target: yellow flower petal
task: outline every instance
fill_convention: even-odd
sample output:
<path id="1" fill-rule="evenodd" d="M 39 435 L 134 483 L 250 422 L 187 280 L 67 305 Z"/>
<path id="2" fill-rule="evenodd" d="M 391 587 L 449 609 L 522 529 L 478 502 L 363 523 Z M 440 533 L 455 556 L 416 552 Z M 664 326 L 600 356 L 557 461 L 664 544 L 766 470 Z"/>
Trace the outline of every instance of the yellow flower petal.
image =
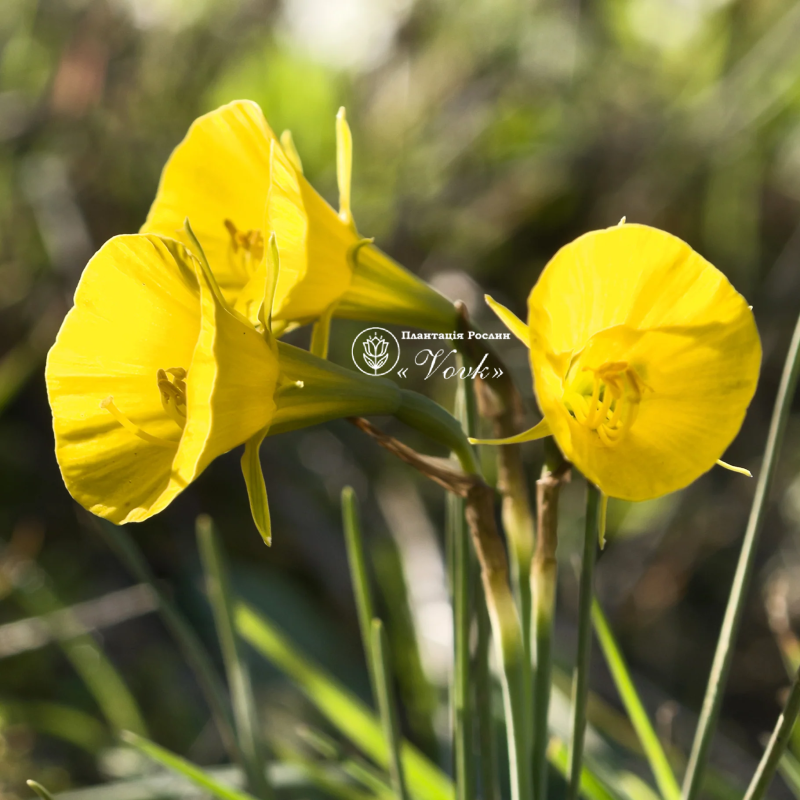
<path id="1" fill-rule="evenodd" d="M 489 294 L 484 296 L 487 303 L 507 328 L 519 339 L 527 346 L 529 346 L 530 334 L 528 326 L 507 308 L 493 299 Z"/>
<path id="2" fill-rule="evenodd" d="M 190 244 L 183 231 L 184 220 L 188 217 L 210 263 L 226 300 L 232 303 L 261 260 L 244 247 L 234 248 L 229 222 L 242 235 L 258 232 L 263 237 L 264 212 L 270 184 L 270 149 L 275 137 L 257 104 L 249 101 L 235 101 L 199 118 L 193 123 L 184 139 L 174 150 L 163 171 L 156 197 L 141 232 L 160 234 Z"/>
<path id="3" fill-rule="evenodd" d="M 720 272 L 676 237 L 645 226 L 627 225 L 587 234 L 561 250 L 547 266 L 529 298 L 530 355 L 537 400 L 563 453 L 606 495 L 631 500 L 654 498 L 687 485 L 715 464 L 739 430 L 757 383 L 761 353 L 755 322 L 747 304 Z"/>
<path id="4" fill-rule="evenodd" d="M 501 445 L 518 444 L 545 438 L 553 434 L 546 419 L 543 419 L 533 427 L 519 434 L 509 437 L 501 439 L 483 439 L 469 438 L 469 443 L 477 445 Z"/>
<path id="5" fill-rule="evenodd" d="M 255 524 L 265 544 L 270 545 L 272 540 L 270 515 L 266 488 L 260 459 L 259 450 L 267 431 L 262 430 L 248 440 L 245 446 L 241 461 L 241 466 L 247 489 L 251 513 Z"/>
<path id="6" fill-rule="evenodd" d="M 67 488 L 76 500 L 94 513 L 118 523 L 143 520 L 161 510 L 215 458 L 267 426 L 275 411 L 274 393 L 278 375 L 277 360 L 271 348 L 258 333 L 219 304 L 195 259 L 180 243 L 155 236 L 120 236 L 107 243 L 87 265 L 76 292 L 74 308 L 70 311 L 47 358 L 46 381 L 53 414 L 57 457 Z M 183 429 L 164 411 L 158 380 L 159 369 L 184 374 L 186 416 Z M 176 443 L 173 449 L 137 436 L 102 405 L 111 396 L 118 412 L 149 436 Z"/>
<path id="7" fill-rule="evenodd" d="M 279 144 L 258 106 L 250 101 L 235 101 L 197 119 L 165 165 L 156 197 L 141 233 L 156 233 L 191 244 L 183 231 L 184 219 L 188 218 L 213 270 L 226 301 L 255 323 L 263 285 L 265 243 L 271 233 L 275 233 L 283 262 L 273 309 L 276 332 L 292 323 L 308 323 L 323 315 L 333 304 L 346 297 L 339 316 L 419 326 L 436 330 L 453 330 L 457 319 L 451 302 L 373 247 L 358 256 L 361 238 L 356 232 L 349 209 L 352 139 L 344 117 L 337 118 L 339 141 L 337 162 L 342 192 L 344 219 L 312 188 L 302 173 L 302 166 L 289 133 L 285 131 Z M 358 285 L 350 288 L 355 273 Z"/>

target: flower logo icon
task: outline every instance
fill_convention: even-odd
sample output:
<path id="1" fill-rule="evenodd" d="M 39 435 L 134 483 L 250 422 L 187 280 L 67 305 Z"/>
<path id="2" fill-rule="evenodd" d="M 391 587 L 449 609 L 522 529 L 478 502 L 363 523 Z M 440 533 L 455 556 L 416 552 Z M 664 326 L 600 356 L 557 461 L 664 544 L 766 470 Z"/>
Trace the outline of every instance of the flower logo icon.
<path id="1" fill-rule="evenodd" d="M 359 333 L 354 340 L 352 348 L 352 356 L 355 366 L 362 372 L 369 375 L 378 376 L 384 375 L 392 371 L 398 362 L 400 355 L 400 349 L 398 339 L 389 331 L 382 328 L 370 328 Z"/>
<path id="2" fill-rule="evenodd" d="M 373 335 L 366 340 L 363 344 L 363 348 L 364 352 L 363 357 L 367 365 L 372 369 L 374 374 L 378 375 L 378 370 L 385 364 L 388 359 L 388 352 L 389 344 L 387 340 L 381 336 L 377 335 Z"/>

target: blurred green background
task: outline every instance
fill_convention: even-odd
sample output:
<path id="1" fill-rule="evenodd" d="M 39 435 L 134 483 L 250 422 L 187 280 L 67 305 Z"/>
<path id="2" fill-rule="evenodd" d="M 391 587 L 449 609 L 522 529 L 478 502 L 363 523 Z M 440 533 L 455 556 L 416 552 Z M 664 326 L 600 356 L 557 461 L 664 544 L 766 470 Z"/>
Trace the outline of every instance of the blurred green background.
<path id="1" fill-rule="evenodd" d="M 108 237 L 137 230 L 146 215 L 164 161 L 196 116 L 234 98 L 257 100 L 275 131 L 291 128 L 310 181 L 335 204 L 334 115 L 345 104 L 355 139 L 353 207 L 360 231 L 451 297 L 464 299 L 480 325 L 496 330 L 481 301 L 485 290 L 523 316 L 527 293 L 554 250 L 585 231 L 627 220 L 656 225 L 679 235 L 719 267 L 753 305 L 765 349 L 761 383 L 745 424 L 726 460 L 757 470 L 783 359 L 800 301 L 800 4 L 776 0 L 4 0 L 0 4 L 0 798 L 30 796 L 23 779 L 36 778 L 55 791 L 135 774 L 143 768 L 98 721 L 63 716 L 66 708 L 100 719 L 94 701 L 70 663 L 29 618 L 37 613 L 19 584 L 46 585 L 66 604 L 86 603 L 80 614 L 130 686 L 154 739 L 204 765 L 225 758 L 193 676 L 156 616 L 91 519 L 69 499 L 56 467 L 43 375 L 43 363 L 87 259 Z M 200 588 L 193 520 L 202 511 L 215 518 L 230 554 L 235 586 L 351 688 L 369 696 L 339 517 L 339 491 L 353 484 L 362 502 L 373 562 L 396 651 L 406 729 L 413 740 L 446 764 L 448 720 L 436 706 L 446 690 L 452 637 L 441 541 L 442 496 L 344 422 L 266 440 L 262 452 L 274 523 L 274 547 L 266 550 L 250 520 L 236 452 L 223 457 L 160 517 L 129 529 L 165 586 L 214 648 L 211 620 Z M 716 469 L 685 491 L 652 503 L 610 507 L 610 543 L 598 562 L 597 590 L 665 737 L 684 750 L 691 739 L 755 482 Z M 790 426 L 724 708 L 715 761 L 744 779 L 751 773 L 761 733 L 773 726 L 794 644 L 790 629 L 800 610 L 800 416 Z M 577 591 L 570 558 L 578 548 L 584 489 L 577 478 L 563 495 L 557 645 L 562 666 L 572 664 Z M 313 712 L 278 674 L 258 666 L 257 690 L 267 724 L 281 735 Z M 501 350 L 536 418 L 525 351 L 511 342 Z M 336 322 L 332 357 L 345 363 L 358 324 Z M 593 690 L 616 706 L 614 689 L 596 652 Z M 541 448 L 530 444 L 524 451 L 532 483 L 541 467 Z M 417 386 L 449 404 L 452 385 Z"/>

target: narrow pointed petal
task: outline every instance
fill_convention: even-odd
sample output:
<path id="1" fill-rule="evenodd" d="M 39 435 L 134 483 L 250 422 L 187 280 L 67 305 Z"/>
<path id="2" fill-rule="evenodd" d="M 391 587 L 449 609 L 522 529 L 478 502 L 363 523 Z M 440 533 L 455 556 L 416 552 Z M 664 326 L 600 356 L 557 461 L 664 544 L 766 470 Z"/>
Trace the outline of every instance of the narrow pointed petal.
<path id="1" fill-rule="evenodd" d="M 488 294 L 484 296 L 487 303 L 503 323 L 518 339 L 524 343 L 526 347 L 530 347 L 530 335 L 528 326 L 507 308 L 496 301 Z"/>
<path id="2" fill-rule="evenodd" d="M 271 524 L 267 493 L 259 453 L 260 446 L 268 430 L 262 430 L 247 441 L 244 450 L 241 460 L 241 466 L 248 493 L 250 507 L 254 522 L 265 543 L 270 547 L 272 538 L 271 531 Z"/>
<path id="3" fill-rule="evenodd" d="M 314 355 L 323 359 L 327 359 L 329 345 L 331 321 L 337 304 L 332 304 L 319 318 L 313 325 L 310 347 L 310 352 Z"/>
<path id="4" fill-rule="evenodd" d="M 272 181 L 266 208 L 266 217 L 263 228 L 276 233 L 281 265 L 273 307 L 273 319 L 278 320 L 292 320 L 307 322 L 315 319 L 345 292 L 350 283 L 352 275 L 349 253 L 359 240 L 353 228 L 344 224 L 338 215 L 296 170 L 278 144 L 273 143 L 271 155 Z"/>
<path id="5" fill-rule="evenodd" d="M 730 471 L 747 476 L 752 478 L 752 474 L 749 470 L 729 464 L 728 463 L 718 459 L 716 462 L 717 465 Z"/>
<path id="6" fill-rule="evenodd" d="M 336 122 L 337 156 L 337 179 L 339 191 L 339 216 L 346 224 L 353 225 L 351 205 L 352 152 L 353 148 L 352 135 L 346 119 L 345 107 L 341 107 L 337 115 Z"/>
<path id="7" fill-rule="evenodd" d="M 547 420 L 543 419 L 535 426 L 519 434 L 503 439 L 481 439 L 469 438 L 470 443 L 482 445 L 502 445 L 517 444 L 541 439 L 551 435 L 551 431 Z"/>

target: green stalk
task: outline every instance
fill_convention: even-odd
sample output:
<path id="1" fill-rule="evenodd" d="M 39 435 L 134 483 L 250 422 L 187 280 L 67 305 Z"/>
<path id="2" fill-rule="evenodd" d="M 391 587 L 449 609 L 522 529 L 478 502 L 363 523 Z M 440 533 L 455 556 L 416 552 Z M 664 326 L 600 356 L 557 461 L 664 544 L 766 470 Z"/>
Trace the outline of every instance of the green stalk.
<path id="1" fill-rule="evenodd" d="M 761 761 L 745 795 L 744 800 L 760 800 L 765 794 L 784 753 L 800 709 L 800 671 L 795 676 L 784 709 L 777 722 Z"/>
<path id="2" fill-rule="evenodd" d="M 599 642 L 608 666 L 629 718 L 636 732 L 654 775 L 663 800 L 680 800 L 680 789 L 664 750 L 637 692 L 624 659 L 598 602 L 593 599 L 592 606 L 592 618 Z"/>
<path id="3" fill-rule="evenodd" d="M 684 779 L 682 794 L 683 800 L 695 800 L 700 790 L 707 761 L 733 656 L 733 645 L 737 635 L 744 607 L 744 600 L 755 561 L 756 545 L 762 525 L 783 439 L 800 370 L 800 318 L 796 325 L 785 363 L 771 422 L 764 455 L 746 532 L 744 538 L 711 670 L 698 725 Z"/>
<path id="4" fill-rule="evenodd" d="M 239 747 L 243 755 L 245 772 L 249 790 L 261 799 L 272 797 L 273 793 L 266 776 L 266 760 L 259 734 L 250 674 L 241 651 L 233 620 L 234 601 L 222 550 L 218 541 L 210 518 L 202 516 L 197 519 L 197 533 L 199 548 L 205 572 L 209 599 L 213 612 L 229 685 L 236 731 Z"/>
<path id="5" fill-rule="evenodd" d="M 451 696 L 451 718 L 453 727 L 456 787 L 457 800 L 472 800 L 475 796 L 474 760 L 472 756 L 473 728 L 473 709 L 470 674 L 470 621 L 471 557 L 468 532 L 465 519 L 465 500 L 451 493 L 447 499 L 447 527 L 451 590 L 452 594 L 454 627 L 454 675 Z M 458 381 L 455 402 L 455 416 L 460 422 L 467 435 L 473 435 L 475 424 L 474 396 L 470 386 L 464 381 Z"/>
<path id="6" fill-rule="evenodd" d="M 598 537 L 598 520 L 599 490 L 592 484 L 587 482 L 587 490 L 584 547 L 580 576 L 579 605 L 578 648 L 572 690 L 572 735 L 569 750 L 568 786 L 566 800 L 576 800 L 579 794 L 587 714 L 587 707 L 589 691 L 589 679 L 592 633 L 591 609 L 593 594 L 593 576 Z"/>
<path id="7" fill-rule="evenodd" d="M 376 679 L 378 694 L 378 702 L 384 735 L 389 752 L 389 769 L 392 786 L 398 800 L 409 800 L 400 750 L 401 746 L 396 707 L 391 691 L 391 671 L 388 644 L 382 622 L 375 618 L 372 622 L 372 643 L 373 659 L 376 669 Z"/>
<path id="8" fill-rule="evenodd" d="M 538 514 L 536 547 L 531 568 L 531 580 L 533 596 L 532 641 L 534 664 L 532 753 L 534 800 L 544 800 L 547 796 L 547 773 L 548 719 L 551 685 L 552 649 L 552 636 L 557 580 L 557 563 L 556 559 L 558 512 L 558 501 L 562 476 L 558 472 L 564 468 L 563 464 L 552 469 L 548 465 L 543 469 L 542 476 L 537 482 L 537 500 Z"/>
<path id="9" fill-rule="evenodd" d="M 492 703 L 492 676 L 490 666 L 490 648 L 491 640 L 490 621 L 482 593 L 480 594 L 477 616 L 478 632 L 475 661 L 476 711 L 480 760 L 481 786 L 481 797 L 485 800 L 500 800 L 499 775 Z"/>
<path id="10" fill-rule="evenodd" d="M 361 635 L 373 693 L 377 701 L 376 676 L 372 643 L 372 621 L 375 616 L 363 544 L 363 539 L 358 510 L 358 503 L 354 490 L 350 486 L 343 488 L 341 496 L 343 524 L 348 557 Z"/>

